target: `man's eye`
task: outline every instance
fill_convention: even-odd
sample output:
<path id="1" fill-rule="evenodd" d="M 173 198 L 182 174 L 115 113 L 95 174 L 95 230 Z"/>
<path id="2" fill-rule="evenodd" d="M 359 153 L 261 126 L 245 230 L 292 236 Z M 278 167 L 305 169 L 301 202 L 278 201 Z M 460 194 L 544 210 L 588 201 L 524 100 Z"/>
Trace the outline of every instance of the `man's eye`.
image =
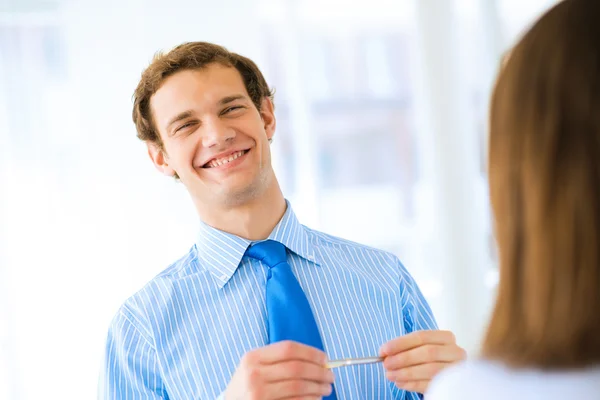
<path id="1" fill-rule="evenodd" d="M 188 127 L 193 125 L 195 123 L 191 122 L 189 122 L 183 125 L 178 128 L 177 128 L 176 132 L 177 132 Z"/>
<path id="2" fill-rule="evenodd" d="M 223 114 L 226 114 L 236 110 L 241 109 L 244 107 L 242 106 L 233 106 L 228 108 L 223 111 Z"/>

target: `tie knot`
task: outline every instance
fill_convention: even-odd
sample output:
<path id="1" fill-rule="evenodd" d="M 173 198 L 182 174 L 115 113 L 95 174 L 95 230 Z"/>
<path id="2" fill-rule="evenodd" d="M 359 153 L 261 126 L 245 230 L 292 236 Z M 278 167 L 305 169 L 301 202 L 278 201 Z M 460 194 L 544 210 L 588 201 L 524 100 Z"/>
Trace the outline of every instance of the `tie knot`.
<path id="1" fill-rule="evenodd" d="M 270 269 L 281 263 L 286 262 L 286 247 L 281 243 L 271 240 L 268 240 L 254 244 L 246 250 L 245 256 L 259 260 L 266 264 Z"/>

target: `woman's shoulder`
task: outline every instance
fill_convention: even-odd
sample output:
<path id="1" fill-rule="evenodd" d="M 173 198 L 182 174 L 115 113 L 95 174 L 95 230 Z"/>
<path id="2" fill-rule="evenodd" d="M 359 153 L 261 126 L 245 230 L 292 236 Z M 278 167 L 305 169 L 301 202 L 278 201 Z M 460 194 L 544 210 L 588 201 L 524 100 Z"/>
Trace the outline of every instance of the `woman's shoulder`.
<path id="1" fill-rule="evenodd" d="M 430 385 L 426 395 L 426 400 L 449 400 L 458 399 L 462 400 L 473 399 L 481 399 L 481 390 L 488 388 L 485 392 L 489 391 L 489 387 L 496 384 L 500 378 L 501 372 L 500 366 L 494 363 L 482 360 L 470 360 L 455 365 L 446 369 L 436 376 Z"/>
<path id="2" fill-rule="evenodd" d="M 572 395 L 581 396 L 592 399 L 600 399 L 600 368 L 592 368 L 575 371 L 558 371 L 550 372 L 533 369 L 512 369 L 498 362 L 483 360 L 470 360 L 448 368 L 440 373 L 431 383 L 426 395 L 426 400 L 471 400 L 484 398 L 490 400 L 513 398 L 521 398 L 526 395 L 532 398 L 554 399 L 571 398 Z"/>

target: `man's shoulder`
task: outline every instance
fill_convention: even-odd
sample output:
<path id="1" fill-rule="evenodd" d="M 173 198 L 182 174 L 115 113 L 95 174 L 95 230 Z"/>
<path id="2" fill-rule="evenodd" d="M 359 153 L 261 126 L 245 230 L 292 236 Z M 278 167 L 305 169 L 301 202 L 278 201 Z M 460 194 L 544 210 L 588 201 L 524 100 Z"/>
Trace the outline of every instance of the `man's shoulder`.
<path id="1" fill-rule="evenodd" d="M 154 277 L 150 282 L 157 280 L 172 279 L 172 280 L 177 279 L 184 277 L 189 274 L 194 272 L 197 267 L 197 253 L 195 245 L 192 245 L 188 251 L 182 256 Z"/>
<path id="2" fill-rule="evenodd" d="M 164 299 L 168 299 L 175 283 L 179 280 L 194 272 L 197 268 L 197 256 L 194 245 L 186 253 L 147 282 L 136 292 L 126 299 L 121 308 L 121 311 L 127 311 L 131 312 L 140 311 L 146 308 L 152 303 Z"/>
<path id="3" fill-rule="evenodd" d="M 371 257 L 381 258 L 395 264 L 399 263 L 398 257 L 392 253 L 381 249 L 336 236 L 312 229 L 305 226 L 305 229 L 311 243 L 312 244 L 326 251 L 345 252 L 359 253 Z"/>

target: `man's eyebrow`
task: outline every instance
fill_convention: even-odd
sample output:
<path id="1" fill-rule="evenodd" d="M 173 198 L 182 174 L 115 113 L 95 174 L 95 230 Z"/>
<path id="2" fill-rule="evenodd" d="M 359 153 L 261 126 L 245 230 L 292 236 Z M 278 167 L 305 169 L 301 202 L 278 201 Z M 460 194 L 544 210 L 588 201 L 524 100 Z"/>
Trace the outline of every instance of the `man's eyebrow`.
<path id="1" fill-rule="evenodd" d="M 181 112 L 171 119 L 167 125 L 167 130 L 174 124 L 178 122 L 187 118 L 191 117 L 195 113 L 191 110 L 187 110 L 182 112 Z"/>
<path id="2" fill-rule="evenodd" d="M 170 120 L 166 126 L 167 130 L 174 124 L 180 121 L 188 118 L 194 115 L 194 111 L 190 109 L 182 112 L 178 114 Z M 237 95 L 232 95 L 224 97 L 219 100 L 218 104 L 222 106 L 233 102 L 239 100 L 244 100 L 248 97 L 241 94 L 235 94 Z"/>
<path id="3" fill-rule="evenodd" d="M 224 105 L 228 104 L 237 100 L 243 100 L 247 98 L 246 96 L 239 94 L 236 95 L 226 96 L 219 101 L 219 105 Z"/>

